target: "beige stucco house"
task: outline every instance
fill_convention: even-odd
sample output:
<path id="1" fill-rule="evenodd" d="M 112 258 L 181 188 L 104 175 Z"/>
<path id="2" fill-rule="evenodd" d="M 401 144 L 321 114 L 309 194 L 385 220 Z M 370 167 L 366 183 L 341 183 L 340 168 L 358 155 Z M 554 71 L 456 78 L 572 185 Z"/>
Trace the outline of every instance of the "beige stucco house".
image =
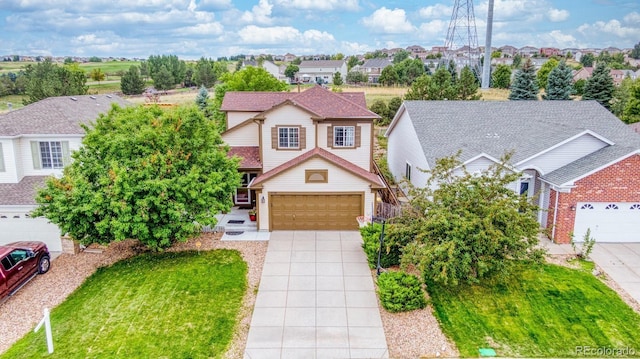
<path id="1" fill-rule="evenodd" d="M 227 129 L 221 136 L 230 147 L 230 154 L 243 158 L 240 167 L 243 177 L 243 183 L 234 196 L 235 205 L 241 207 L 257 209 L 258 230 L 326 229 L 340 230 L 355 229 L 359 226 L 356 217 L 371 217 L 377 200 L 377 191 L 385 186 L 379 176 L 373 173 L 373 121 L 379 116 L 367 109 L 363 93 L 334 93 L 317 85 L 301 93 L 278 92 L 227 92 L 220 108 L 226 113 Z"/>

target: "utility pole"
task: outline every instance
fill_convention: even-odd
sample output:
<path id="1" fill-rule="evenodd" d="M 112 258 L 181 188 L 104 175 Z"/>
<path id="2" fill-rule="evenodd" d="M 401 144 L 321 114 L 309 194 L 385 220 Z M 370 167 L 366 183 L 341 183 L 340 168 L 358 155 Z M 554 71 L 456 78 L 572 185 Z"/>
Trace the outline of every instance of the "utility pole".
<path id="1" fill-rule="evenodd" d="M 443 58 L 446 62 L 446 65 L 455 58 L 455 51 L 464 47 L 464 53 L 466 54 L 465 65 L 467 65 L 478 75 L 480 75 L 479 56 L 479 52 L 473 4 L 473 0 L 454 0 L 454 4 L 445 44 L 446 49 Z"/>
<path id="2" fill-rule="evenodd" d="M 491 42 L 492 34 L 493 14 L 494 0 L 489 0 L 488 8 L 487 25 L 486 31 L 485 50 L 484 61 L 482 75 L 482 80 L 481 89 L 488 89 L 490 86 L 491 59 Z"/>

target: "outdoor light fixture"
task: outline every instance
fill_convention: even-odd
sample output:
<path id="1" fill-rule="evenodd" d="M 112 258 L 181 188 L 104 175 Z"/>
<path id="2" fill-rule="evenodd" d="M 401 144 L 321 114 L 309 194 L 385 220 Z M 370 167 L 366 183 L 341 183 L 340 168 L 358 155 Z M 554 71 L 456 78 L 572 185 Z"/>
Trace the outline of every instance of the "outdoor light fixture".
<path id="1" fill-rule="evenodd" d="M 575 211 L 576 209 L 576 207 L 577 206 L 573 205 L 570 207 L 571 211 Z"/>
<path id="2" fill-rule="evenodd" d="M 265 199 L 264 195 L 261 195 L 260 202 L 264 204 L 265 203 Z"/>

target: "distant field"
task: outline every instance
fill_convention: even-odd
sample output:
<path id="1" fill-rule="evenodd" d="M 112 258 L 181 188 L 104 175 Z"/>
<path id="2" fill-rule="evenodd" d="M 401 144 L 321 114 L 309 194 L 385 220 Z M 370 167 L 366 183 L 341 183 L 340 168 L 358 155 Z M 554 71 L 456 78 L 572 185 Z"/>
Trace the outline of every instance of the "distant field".
<path id="1" fill-rule="evenodd" d="M 12 111 L 13 110 L 23 107 L 22 100 L 22 96 L 15 95 L 11 95 L 9 96 L 0 97 L 0 113 L 6 112 L 10 109 L 9 108 L 8 104 L 11 103 L 12 107 Z"/>
<path id="2" fill-rule="evenodd" d="M 89 74 L 93 69 L 99 68 L 106 74 L 109 76 L 115 76 L 119 71 L 126 72 L 130 67 L 132 65 L 140 66 L 140 61 L 110 61 L 106 62 L 80 63 L 78 65 Z M 38 62 L 0 62 L 0 73 L 16 72 L 24 68 L 30 64 L 34 65 Z"/>

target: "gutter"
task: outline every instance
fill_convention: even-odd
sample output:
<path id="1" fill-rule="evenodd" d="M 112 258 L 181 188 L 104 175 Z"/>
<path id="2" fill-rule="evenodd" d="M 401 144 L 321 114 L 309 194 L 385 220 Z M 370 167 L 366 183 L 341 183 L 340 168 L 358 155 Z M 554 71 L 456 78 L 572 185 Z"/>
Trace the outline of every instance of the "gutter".
<path id="1" fill-rule="evenodd" d="M 557 190 L 555 190 L 556 194 L 555 203 L 554 215 L 552 227 L 552 231 L 551 238 L 553 242 L 555 238 L 556 225 L 557 219 L 558 205 L 559 195 L 559 191 Z"/>

